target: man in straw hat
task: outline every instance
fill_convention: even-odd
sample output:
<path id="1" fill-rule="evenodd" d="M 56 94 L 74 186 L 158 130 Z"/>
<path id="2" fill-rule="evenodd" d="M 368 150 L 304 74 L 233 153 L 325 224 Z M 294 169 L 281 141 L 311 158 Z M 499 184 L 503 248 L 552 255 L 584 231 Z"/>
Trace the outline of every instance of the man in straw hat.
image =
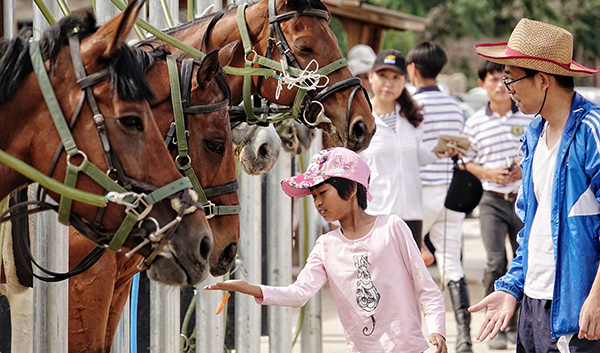
<path id="1" fill-rule="evenodd" d="M 495 291 L 468 309 L 473 312 L 486 308 L 485 318 L 476 339 L 492 338 L 507 326 L 517 302 L 521 301 L 517 343 L 517 352 L 600 352 L 600 274 L 598 270 L 600 259 L 600 108 L 574 91 L 573 77 L 594 74 L 598 72 L 572 61 L 572 35 L 566 30 L 546 23 L 522 19 L 512 32 L 508 43 L 480 44 L 475 47 L 478 54 L 490 61 L 505 64 L 504 83 L 516 104 L 524 113 L 537 115 L 528 128 L 523 141 L 521 167 L 523 176 L 516 209 L 525 226 L 518 236 L 520 246 L 507 274 L 495 282 Z"/>

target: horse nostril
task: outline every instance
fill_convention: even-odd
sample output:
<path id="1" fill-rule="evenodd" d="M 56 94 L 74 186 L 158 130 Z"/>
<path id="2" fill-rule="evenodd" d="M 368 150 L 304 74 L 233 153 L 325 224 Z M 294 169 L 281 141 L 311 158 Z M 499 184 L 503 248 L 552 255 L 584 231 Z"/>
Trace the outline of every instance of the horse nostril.
<path id="1" fill-rule="evenodd" d="M 208 236 L 205 236 L 202 240 L 200 246 L 200 253 L 201 257 L 203 260 L 208 259 L 213 247 L 212 239 Z"/>
<path id="2" fill-rule="evenodd" d="M 233 242 L 227 246 L 222 252 L 219 259 L 219 263 L 224 267 L 226 266 L 230 266 L 235 257 L 235 256 L 237 252 L 237 242 Z"/>
<path id="3" fill-rule="evenodd" d="M 258 155 L 262 158 L 267 158 L 269 154 L 269 151 L 268 144 L 261 144 L 258 150 Z"/>
<path id="4" fill-rule="evenodd" d="M 366 134 L 367 128 L 365 123 L 361 120 L 359 120 L 352 125 L 351 130 L 351 137 L 356 141 L 360 141 L 363 139 Z"/>

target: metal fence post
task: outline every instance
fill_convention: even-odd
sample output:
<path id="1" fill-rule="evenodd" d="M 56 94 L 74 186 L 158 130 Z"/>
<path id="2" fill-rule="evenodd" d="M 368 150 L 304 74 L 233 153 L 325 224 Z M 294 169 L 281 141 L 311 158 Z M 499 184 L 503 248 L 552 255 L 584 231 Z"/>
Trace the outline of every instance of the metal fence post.
<path id="1" fill-rule="evenodd" d="M 149 0 L 148 5 L 149 5 L 148 16 L 148 22 L 154 26 L 162 30 L 166 29 L 171 27 L 165 16 L 161 2 L 161 0 Z M 166 2 L 171 19 L 169 19 L 173 21 L 173 26 L 177 26 L 179 23 L 179 4 L 178 0 L 163 0 Z"/>
<path id="2" fill-rule="evenodd" d="M 305 306 L 305 314 L 301 334 L 301 353 L 321 353 L 323 349 L 322 344 L 322 318 L 321 314 L 322 310 L 321 290 L 309 300 Z M 308 254 L 312 250 L 319 235 L 321 235 L 321 219 L 314 206 L 309 205 L 307 214 L 303 216 L 308 218 L 308 244 L 304 245 L 308 247 Z M 300 158 L 307 158 L 307 166 L 315 153 L 322 149 L 322 131 L 317 129 L 317 134 L 311 145 L 310 151 Z"/>
<path id="3" fill-rule="evenodd" d="M 151 353 L 171 353 L 179 350 L 180 303 L 180 288 L 176 286 L 171 286 L 162 284 L 155 281 L 150 281 L 150 299 L 151 303 L 150 310 L 150 337 Z"/>
<path id="4" fill-rule="evenodd" d="M 34 311 L 33 352 L 58 353 L 66 353 L 68 348 L 68 280 L 52 283 L 34 279 Z M 38 213 L 33 216 L 33 226 L 34 230 L 33 241 L 33 253 L 36 260 L 43 267 L 56 272 L 66 272 L 68 268 L 68 228 L 58 222 L 56 213 Z M 36 186 L 29 186 L 29 198 L 32 198 Z M 34 270 L 38 275 L 46 275 L 38 270 Z"/>
<path id="5" fill-rule="evenodd" d="M 3 12 L 3 37 L 7 39 L 11 39 L 14 37 L 17 27 L 15 19 L 15 0 L 2 0 Z"/>
<path id="6" fill-rule="evenodd" d="M 261 202 L 262 196 L 261 190 L 262 176 L 251 176 L 240 172 L 239 181 L 240 179 L 239 199 L 242 206 L 242 211 L 240 215 L 240 237 L 238 255 L 243 267 L 237 271 L 237 278 L 245 277 L 246 281 L 257 284 L 262 282 L 261 275 L 261 249 L 262 211 Z M 245 295 L 235 295 L 235 345 L 237 353 L 254 353 L 260 351 L 261 323 L 261 306 L 256 304 L 253 297 Z"/>
<path id="7" fill-rule="evenodd" d="M 196 300 L 196 318 L 195 322 L 196 334 L 196 353 L 205 353 L 222 352 L 224 347 L 225 331 L 224 333 L 225 325 L 224 318 L 225 310 L 220 314 L 216 316 L 216 311 L 223 297 L 222 291 L 205 291 L 203 286 L 223 281 L 223 277 L 213 277 L 209 275 L 206 280 L 196 286 L 197 293 Z"/>
<path id="8" fill-rule="evenodd" d="M 292 246 L 292 201 L 281 189 L 280 180 L 291 175 L 291 153 L 280 153 L 279 157 L 272 170 L 267 175 L 267 200 L 268 210 L 266 210 L 267 220 L 267 284 L 275 286 L 286 286 L 292 283 L 292 258 L 291 254 Z M 292 332 L 291 324 L 292 312 L 291 307 L 269 306 L 268 310 L 269 320 L 269 353 L 276 353 L 287 352 L 291 350 Z"/>
<path id="9" fill-rule="evenodd" d="M 111 348 L 111 353 L 126 353 L 130 352 L 130 329 L 129 331 L 130 323 L 130 302 L 131 298 L 128 298 L 121 314 L 119 325 L 115 334 Z"/>
<path id="10" fill-rule="evenodd" d="M 97 19 L 98 25 L 102 25 L 115 16 L 121 12 L 110 0 L 95 0 L 95 14 Z"/>

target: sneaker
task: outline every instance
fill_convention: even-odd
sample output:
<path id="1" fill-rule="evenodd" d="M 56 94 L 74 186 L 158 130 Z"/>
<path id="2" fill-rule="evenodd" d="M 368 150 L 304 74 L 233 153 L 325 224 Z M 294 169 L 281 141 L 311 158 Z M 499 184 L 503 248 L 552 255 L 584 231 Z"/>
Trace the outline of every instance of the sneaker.
<path id="1" fill-rule="evenodd" d="M 507 339 L 506 334 L 504 331 L 500 331 L 494 338 L 489 341 L 488 342 L 488 347 L 489 349 L 500 350 L 505 350 L 508 348 L 507 345 Z"/>

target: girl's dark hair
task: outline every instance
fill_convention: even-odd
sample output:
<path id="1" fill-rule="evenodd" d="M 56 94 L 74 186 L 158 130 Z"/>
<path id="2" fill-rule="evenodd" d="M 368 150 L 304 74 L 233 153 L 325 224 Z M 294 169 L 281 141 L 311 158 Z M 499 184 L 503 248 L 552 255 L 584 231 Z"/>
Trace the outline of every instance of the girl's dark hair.
<path id="1" fill-rule="evenodd" d="M 348 200 L 354 190 L 354 186 L 356 185 L 357 191 L 356 195 L 358 204 L 361 209 L 366 209 L 367 205 L 367 192 L 365 187 L 361 184 L 351 180 L 345 178 L 337 177 L 332 177 L 322 182 L 329 184 L 334 187 L 337 191 L 339 196 L 344 200 Z"/>
<path id="2" fill-rule="evenodd" d="M 570 76 L 557 75 L 548 73 L 545 73 L 552 76 L 556 79 L 557 83 L 559 86 L 565 89 L 572 90 L 574 89 L 574 78 Z M 521 67 L 521 69 L 526 72 L 525 73 L 527 77 L 532 77 L 541 71 Z"/>
<path id="3" fill-rule="evenodd" d="M 400 97 L 396 101 L 401 106 L 400 113 L 401 115 L 408 120 L 408 122 L 414 126 L 414 127 L 418 127 L 424 119 L 423 114 L 421 108 L 412 97 L 412 96 L 405 87 Z"/>

